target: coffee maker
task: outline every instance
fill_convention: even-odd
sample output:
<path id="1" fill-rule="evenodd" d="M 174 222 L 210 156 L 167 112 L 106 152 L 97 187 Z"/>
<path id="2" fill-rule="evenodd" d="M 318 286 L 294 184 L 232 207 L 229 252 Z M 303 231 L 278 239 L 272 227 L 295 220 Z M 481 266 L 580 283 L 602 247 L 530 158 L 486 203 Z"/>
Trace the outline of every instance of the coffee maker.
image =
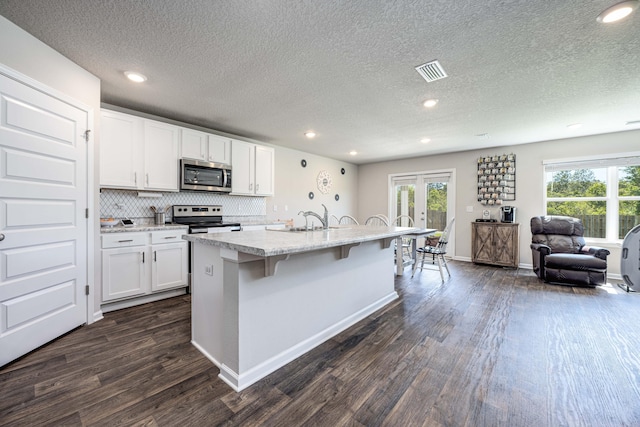
<path id="1" fill-rule="evenodd" d="M 501 213 L 501 222 L 506 223 L 515 223 L 516 209 L 515 207 L 511 206 L 502 206 L 500 211 Z"/>

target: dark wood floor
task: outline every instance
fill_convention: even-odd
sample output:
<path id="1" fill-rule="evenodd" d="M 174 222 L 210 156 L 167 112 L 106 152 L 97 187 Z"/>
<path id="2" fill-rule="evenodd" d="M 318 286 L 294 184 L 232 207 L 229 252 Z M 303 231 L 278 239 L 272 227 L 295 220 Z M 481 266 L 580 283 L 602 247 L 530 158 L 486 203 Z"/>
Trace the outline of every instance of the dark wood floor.
<path id="1" fill-rule="evenodd" d="M 190 345 L 189 296 L 181 297 L 107 314 L 102 321 L 78 329 L 0 370 L 0 426 L 80 425 L 129 426 L 378 426 L 640 426 L 640 295 L 626 294 L 611 286 L 591 289 L 544 285 L 530 271 L 478 266 L 461 262 L 451 262 L 453 278 L 442 284 L 434 270 L 400 278 L 395 283 L 402 298 L 239 394 L 230 390 L 217 376 L 219 370 Z"/>

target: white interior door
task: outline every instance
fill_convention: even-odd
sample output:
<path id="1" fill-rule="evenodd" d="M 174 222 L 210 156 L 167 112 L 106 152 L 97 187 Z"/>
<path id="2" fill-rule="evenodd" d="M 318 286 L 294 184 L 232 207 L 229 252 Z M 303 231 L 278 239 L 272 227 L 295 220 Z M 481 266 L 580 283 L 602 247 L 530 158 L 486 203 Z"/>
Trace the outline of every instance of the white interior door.
<path id="1" fill-rule="evenodd" d="M 0 73 L 0 366 L 7 363 L 86 322 L 87 242 L 87 220 L 84 215 L 87 204 L 87 147 L 84 137 L 89 121 L 88 111 Z"/>

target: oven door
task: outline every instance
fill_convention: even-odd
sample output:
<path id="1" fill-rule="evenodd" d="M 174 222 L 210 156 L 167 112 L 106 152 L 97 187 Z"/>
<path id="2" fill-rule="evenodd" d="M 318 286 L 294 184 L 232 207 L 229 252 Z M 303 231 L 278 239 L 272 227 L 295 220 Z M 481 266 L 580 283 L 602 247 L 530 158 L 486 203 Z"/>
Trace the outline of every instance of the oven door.
<path id="1" fill-rule="evenodd" d="M 241 231 L 241 225 L 226 225 L 224 226 L 209 227 L 205 226 L 200 227 L 198 226 L 192 226 L 189 232 L 190 234 L 213 233 L 229 232 L 236 231 Z"/>
<path id="2" fill-rule="evenodd" d="M 181 159 L 181 167 L 180 190 L 188 190 L 231 193 L 231 166 L 217 163 L 206 162 L 193 159 Z"/>

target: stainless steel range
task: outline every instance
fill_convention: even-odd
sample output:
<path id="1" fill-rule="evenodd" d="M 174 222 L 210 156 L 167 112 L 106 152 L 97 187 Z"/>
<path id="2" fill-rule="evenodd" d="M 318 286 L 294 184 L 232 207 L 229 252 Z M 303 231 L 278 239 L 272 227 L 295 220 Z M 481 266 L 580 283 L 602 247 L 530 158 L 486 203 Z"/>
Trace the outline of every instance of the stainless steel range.
<path id="1" fill-rule="evenodd" d="M 189 225 L 189 234 L 204 233 L 213 233 L 233 231 L 241 231 L 241 223 L 228 223 L 223 221 L 222 210 L 222 206 L 218 205 L 173 205 L 172 210 L 173 222 L 177 224 Z"/>

